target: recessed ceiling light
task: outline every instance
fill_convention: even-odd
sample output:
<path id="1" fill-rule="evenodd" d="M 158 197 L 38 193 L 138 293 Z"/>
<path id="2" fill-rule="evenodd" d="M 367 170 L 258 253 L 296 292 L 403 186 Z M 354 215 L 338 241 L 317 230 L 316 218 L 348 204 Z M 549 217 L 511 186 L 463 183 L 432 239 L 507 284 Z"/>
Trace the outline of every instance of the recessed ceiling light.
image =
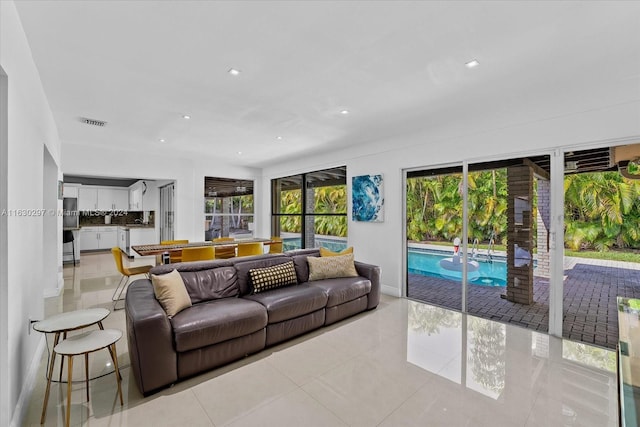
<path id="1" fill-rule="evenodd" d="M 478 66 L 479 65 L 479 61 L 475 59 L 470 61 L 464 64 L 468 68 L 474 68 Z"/>
<path id="2" fill-rule="evenodd" d="M 160 139 L 159 140 L 160 143 L 165 143 L 166 141 L 166 140 L 162 138 Z"/>
<path id="3" fill-rule="evenodd" d="M 242 155 L 242 151 L 238 151 L 237 153 L 238 155 Z"/>
<path id="4" fill-rule="evenodd" d="M 280 140 L 279 141 L 283 139 L 283 137 L 282 136 L 278 136 L 277 135 L 276 140 Z"/>
<path id="5" fill-rule="evenodd" d="M 228 71 L 228 73 L 234 76 L 238 76 L 239 75 L 241 71 L 237 69 L 233 68 L 230 68 Z"/>
<path id="6" fill-rule="evenodd" d="M 340 114 L 344 115 L 348 115 L 350 113 L 349 110 L 343 109 L 345 110 L 341 110 L 340 113 Z"/>
<path id="7" fill-rule="evenodd" d="M 186 115 L 186 114 L 182 116 L 184 120 L 185 119 L 188 120 L 192 117 L 190 115 Z"/>

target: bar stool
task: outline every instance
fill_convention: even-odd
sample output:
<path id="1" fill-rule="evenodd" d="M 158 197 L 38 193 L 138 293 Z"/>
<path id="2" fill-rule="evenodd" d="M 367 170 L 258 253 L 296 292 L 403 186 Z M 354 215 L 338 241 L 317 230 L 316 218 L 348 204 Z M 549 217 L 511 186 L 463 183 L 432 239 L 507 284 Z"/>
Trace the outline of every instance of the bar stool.
<path id="1" fill-rule="evenodd" d="M 69 337 L 58 344 L 54 347 L 54 351 L 61 356 L 67 356 L 68 362 L 67 396 L 66 419 L 66 426 L 69 427 L 70 423 L 70 411 L 72 384 L 73 360 L 73 356 L 84 355 L 85 363 L 85 373 L 86 393 L 87 401 L 89 401 L 89 389 L 88 354 L 108 347 L 114 362 L 115 373 L 120 401 L 121 406 L 123 406 L 123 401 L 120 375 L 118 366 L 116 348 L 115 344 L 122 336 L 122 331 L 114 329 L 102 329 L 100 330 L 93 330 L 82 334 Z"/>
<path id="2" fill-rule="evenodd" d="M 63 230 L 63 245 L 67 243 L 71 243 L 72 245 L 72 249 L 73 263 L 74 267 L 76 264 L 75 251 L 74 236 L 72 231 L 70 230 Z"/>

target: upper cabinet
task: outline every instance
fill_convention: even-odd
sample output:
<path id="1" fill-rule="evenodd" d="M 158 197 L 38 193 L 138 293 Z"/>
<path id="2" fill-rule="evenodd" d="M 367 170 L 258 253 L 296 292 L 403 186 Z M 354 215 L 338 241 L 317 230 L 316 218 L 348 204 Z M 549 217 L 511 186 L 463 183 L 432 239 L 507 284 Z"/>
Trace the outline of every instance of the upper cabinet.
<path id="1" fill-rule="evenodd" d="M 63 197 L 68 198 L 78 198 L 79 196 L 78 191 L 79 187 L 77 185 L 67 184 L 63 184 Z"/>
<path id="2" fill-rule="evenodd" d="M 129 197 L 127 189 L 113 188 L 98 188 L 98 210 L 108 211 L 111 210 L 128 210 L 129 205 L 128 202 Z"/>
<path id="3" fill-rule="evenodd" d="M 141 180 L 129 187 L 129 210 L 133 211 L 156 210 L 157 199 L 156 195 L 157 190 L 154 181 Z"/>
<path id="4" fill-rule="evenodd" d="M 126 211 L 129 207 L 129 197 L 128 190 L 123 188 L 109 187 L 96 187 L 84 186 L 79 188 L 78 202 L 79 210 L 86 211 L 98 210 L 103 211 L 122 210 Z"/>
<path id="5" fill-rule="evenodd" d="M 90 211 L 98 209 L 98 203 L 97 199 L 98 197 L 97 192 L 97 188 L 93 187 L 79 187 L 78 204 L 78 209 L 81 211 Z"/>

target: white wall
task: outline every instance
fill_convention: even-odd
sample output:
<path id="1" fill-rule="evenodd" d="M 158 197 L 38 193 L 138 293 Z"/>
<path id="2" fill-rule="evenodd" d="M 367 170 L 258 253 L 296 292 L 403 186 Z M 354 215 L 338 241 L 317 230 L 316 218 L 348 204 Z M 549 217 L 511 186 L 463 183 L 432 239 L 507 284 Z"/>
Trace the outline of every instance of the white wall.
<path id="1" fill-rule="evenodd" d="M 8 76 L 8 159 L 7 176 L 0 177 L 7 180 L 7 209 L 42 209 L 44 197 L 43 184 L 43 144 L 47 147 L 54 164 L 60 165 L 60 144 L 55 123 L 40 81 L 29 47 L 13 2 L 0 1 L 0 66 Z M 29 333 L 28 317 L 41 318 L 43 314 L 44 304 L 43 264 L 43 228 L 44 216 L 36 214 L 31 216 L 7 216 L 7 245 L 10 249 L 7 254 L 8 304 L 5 323 L 1 323 L 7 338 L 6 347 L 2 346 L 2 351 L 8 353 L 0 359 L 7 362 L 9 374 L 0 397 L 0 425 L 19 424 L 25 404 L 40 360 L 43 338 L 41 334 Z M 59 254 L 55 252 L 46 255 L 57 258 Z"/>
<path id="2" fill-rule="evenodd" d="M 110 177 L 117 177 L 175 181 L 175 221 L 174 235 L 176 239 L 188 239 L 192 241 L 202 241 L 204 237 L 204 177 L 209 176 L 248 179 L 260 179 L 260 170 L 222 164 L 218 161 L 201 156 L 195 160 L 167 157 L 150 153 L 142 155 L 134 152 L 130 153 L 101 147 L 90 148 L 83 145 L 62 144 L 63 158 L 62 169 L 65 174 Z"/>
<path id="3" fill-rule="evenodd" d="M 380 265 L 382 269 L 383 292 L 394 295 L 401 295 L 404 278 L 403 252 L 405 243 L 403 239 L 403 169 L 457 163 L 467 160 L 520 157 L 524 154 L 561 147 L 567 147 L 635 142 L 640 142 L 640 100 L 591 110 L 559 117 L 519 124 L 492 122 L 492 128 L 482 128 L 482 121 L 472 126 L 462 123 L 449 127 L 428 127 L 416 134 L 399 136 L 394 138 L 367 142 L 365 151 L 362 147 L 329 152 L 266 168 L 264 172 L 262 199 L 268 201 L 270 196 L 269 179 L 341 165 L 347 165 L 349 195 L 348 244 L 355 246 L 356 259 Z M 384 174 L 385 206 L 384 223 L 363 223 L 351 221 L 350 186 L 352 175 Z M 261 208 L 261 216 L 266 226 L 270 214 L 269 203 L 265 202 Z"/>

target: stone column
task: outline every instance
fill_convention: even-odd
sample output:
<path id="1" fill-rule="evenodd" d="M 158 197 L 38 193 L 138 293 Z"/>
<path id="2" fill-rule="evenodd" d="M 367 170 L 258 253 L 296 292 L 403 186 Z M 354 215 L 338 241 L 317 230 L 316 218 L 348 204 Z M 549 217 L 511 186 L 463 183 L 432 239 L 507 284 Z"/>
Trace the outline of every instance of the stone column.
<path id="1" fill-rule="evenodd" d="M 220 237 L 225 237 L 229 236 L 230 226 L 230 217 L 222 215 L 220 215 L 221 220 L 220 227 L 221 225 Z M 223 197 L 222 200 L 222 208 L 221 213 L 230 213 L 231 209 L 231 197 Z"/>
<path id="2" fill-rule="evenodd" d="M 304 226 L 305 236 L 304 248 L 315 248 L 315 216 L 311 215 L 306 215 L 308 216 L 304 216 L 305 220 Z M 315 190 L 312 186 L 311 188 L 302 189 L 305 198 L 306 208 L 306 213 L 315 212 Z"/>
<path id="3" fill-rule="evenodd" d="M 526 165 L 507 167 L 507 174 L 508 208 L 507 221 L 507 300 L 518 303 L 529 304 L 533 303 L 533 262 L 532 258 L 527 264 L 523 262 L 523 258 L 516 259 L 516 251 L 518 247 L 520 252 L 525 251 L 532 255 L 533 244 L 532 217 L 533 183 L 534 176 L 532 168 Z"/>
<path id="4" fill-rule="evenodd" d="M 549 240 L 550 218 L 550 181 L 538 178 L 537 183 L 537 265 L 534 272 L 534 276 L 550 278 L 550 263 Z"/>

